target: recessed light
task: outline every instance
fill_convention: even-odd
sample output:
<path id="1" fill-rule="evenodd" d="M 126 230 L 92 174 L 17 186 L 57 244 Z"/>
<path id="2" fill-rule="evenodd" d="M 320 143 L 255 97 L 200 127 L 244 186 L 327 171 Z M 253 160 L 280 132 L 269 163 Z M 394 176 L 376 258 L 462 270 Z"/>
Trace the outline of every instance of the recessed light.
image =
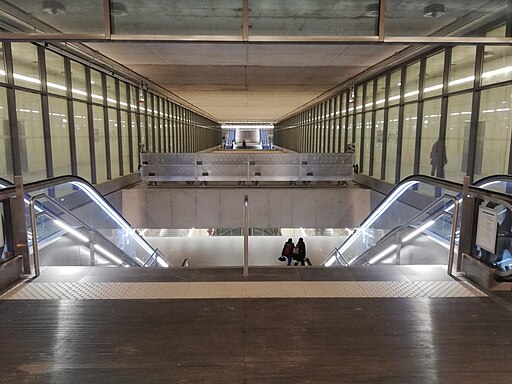
<path id="1" fill-rule="evenodd" d="M 57 1 L 44 1 L 43 4 L 43 11 L 48 14 L 55 16 L 60 16 L 65 14 L 66 12 L 65 6 L 61 3 Z"/>
<path id="2" fill-rule="evenodd" d="M 446 12 L 445 9 L 445 5 L 443 4 L 435 3 L 437 4 L 432 4 L 425 7 L 424 10 L 424 17 L 431 18 L 435 18 L 443 16 Z"/>
<path id="3" fill-rule="evenodd" d="M 110 12 L 112 16 L 119 16 L 117 17 L 126 16 L 127 14 L 127 8 L 125 4 L 118 2 L 112 2 L 111 5 Z"/>

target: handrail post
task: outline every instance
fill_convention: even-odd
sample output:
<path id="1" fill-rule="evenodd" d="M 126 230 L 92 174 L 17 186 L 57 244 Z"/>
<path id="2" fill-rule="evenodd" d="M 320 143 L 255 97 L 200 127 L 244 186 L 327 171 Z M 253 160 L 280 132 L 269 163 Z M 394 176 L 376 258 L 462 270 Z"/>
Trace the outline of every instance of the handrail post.
<path id="1" fill-rule="evenodd" d="M 455 244 L 456 232 L 458 220 L 459 207 L 459 203 L 458 199 L 455 199 L 454 206 L 454 212 L 452 216 L 452 226 L 450 244 L 448 268 L 448 275 L 452 274 L 454 255 L 455 257 Z M 456 271 L 459 272 L 461 269 L 461 265 L 459 257 L 457 261 Z"/>
<path id="2" fill-rule="evenodd" d="M 35 209 L 35 200 L 45 195 L 41 194 L 35 196 L 31 197 L 30 202 L 29 209 L 31 225 L 32 233 L 32 241 L 33 251 L 34 263 L 35 275 L 36 277 L 40 276 L 40 263 L 38 247 L 37 233 L 37 229 Z"/>
<path id="3" fill-rule="evenodd" d="M 243 266 L 243 276 L 248 276 L 248 230 L 249 232 L 248 225 L 248 195 L 245 195 L 244 200 L 244 210 L 243 223 L 244 241 L 244 245 Z"/>

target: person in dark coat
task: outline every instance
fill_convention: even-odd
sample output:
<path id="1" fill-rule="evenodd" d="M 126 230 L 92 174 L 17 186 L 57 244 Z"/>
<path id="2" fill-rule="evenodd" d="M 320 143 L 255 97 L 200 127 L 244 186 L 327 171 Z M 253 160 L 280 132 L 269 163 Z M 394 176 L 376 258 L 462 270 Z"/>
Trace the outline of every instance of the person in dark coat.
<path id="1" fill-rule="evenodd" d="M 293 254 L 293 250 L 295 247 L 291 237 L 285 243 L 282 252 L 282 257 L 285 257 L 287 260 L 287 266 L 290 266 L 294 255 Z"/>
<path id="2" fill-rule="evenodd" d="M 305 244 L 303 240 L 303 238 L 299 238 L 297 245 L 296 243 L 296 248 L 298 248 L 298 253 L 294 255 L 295 262 L 294 264 L 296 267 L 300 261 L 301 265 L 301 266 L 305 266 L 306 253 L 306 249 Z"/>

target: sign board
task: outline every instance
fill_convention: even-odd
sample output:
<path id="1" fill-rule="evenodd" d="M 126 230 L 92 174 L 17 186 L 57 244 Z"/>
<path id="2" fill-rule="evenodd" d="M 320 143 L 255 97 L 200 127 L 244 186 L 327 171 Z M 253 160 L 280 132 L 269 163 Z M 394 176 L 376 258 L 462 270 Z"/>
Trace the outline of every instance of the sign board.
<path id="1" fill-rule="evenodd" d="M 476 243 L 479 247 L 488 251 L 494 254 L 496 246 L 497 232 L 498 212 L 493 209 L 484 207 L 479 207 L 479 210 L 477 228 Z"/>

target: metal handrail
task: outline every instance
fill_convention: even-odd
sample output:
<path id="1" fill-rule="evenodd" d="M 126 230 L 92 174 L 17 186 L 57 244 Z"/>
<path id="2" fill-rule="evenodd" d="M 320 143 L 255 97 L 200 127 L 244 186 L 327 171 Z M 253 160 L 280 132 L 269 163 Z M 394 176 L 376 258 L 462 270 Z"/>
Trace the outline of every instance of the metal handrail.
<path id="1" fill-rule="evenodd" d="M 457 201 L 457 197 L 445 194 L 434 201 L 405 223 L 393 229 L 381 238 L 375 246 L 379 246 L 387 241 L 398 233 L 407 228 L 412 224 L 417 221 L 420 217 L 428 211 L 435 206 L 440 204 L 441 200 L 448 198 Z M 453 216 L 448 212 L 442 211 L 435 215 L 434 221 L 435 220 L 444 215 Z M 353 260 L 354 261 L 365 255 L 369 252 L 371 248 L 370 248 Z"/>
<path id="2" fill-rule="evenodd" d="M 97 230 L 93 228 L 68 210 L 67 208 L 63 206 L 45 193 L 41 193 L 30 198 L 29 211 L 32 230 L 32 241 L 34 260 L 35 276 L 40 276 L 40 262 L 37 235 L 37 230 L 36 217 L 40 215 L 35 213 L 35 201 L 41 198 L 46 198 L 82 225 L 101 239 L 122 256 L 124 262 L 131 260 L 137 265 L 137 261 L 132 259 L 132 257 L 120 249 L 107 238 Z M 60 220 L 59 217 L 45 210 L 39 213 L 50 217 L 51 219 Z M 94 244 L 93 240 L 89 238 L 89 244 Z"/>

